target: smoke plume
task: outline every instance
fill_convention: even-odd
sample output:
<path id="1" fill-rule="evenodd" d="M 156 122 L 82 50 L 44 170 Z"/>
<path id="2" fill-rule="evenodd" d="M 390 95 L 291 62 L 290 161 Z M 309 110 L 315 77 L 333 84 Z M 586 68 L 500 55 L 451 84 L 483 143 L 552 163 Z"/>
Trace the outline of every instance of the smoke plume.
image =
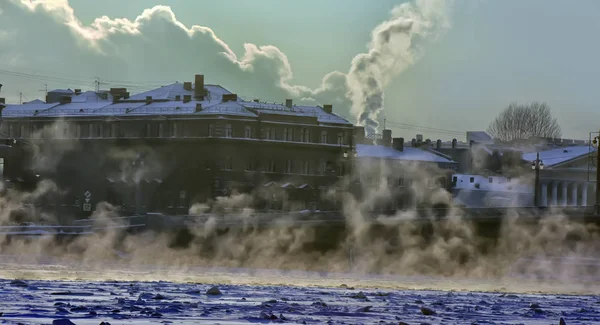
<path id="1" fill-rule="evenodd" d="M 368 52 L 355 56 L 352 62 L 347 78 L 349 90 L 348 96 L 352 99 L 352 111 L 360 124 L 366 126 L 367 133 L 371 134 L 375 132 L 378 126 L 377 118 L 384 107 L 384 88 L 394 78 L 415 62 L 420 57 L 423 41 L 439 35 L 449 27 L 448 12 L 449 1 L 440 0 L 419 0 L 415 2 L 407 2 L 395 8 L 392 13 L 392 18 L 382 23 L 373 30 Z"/>

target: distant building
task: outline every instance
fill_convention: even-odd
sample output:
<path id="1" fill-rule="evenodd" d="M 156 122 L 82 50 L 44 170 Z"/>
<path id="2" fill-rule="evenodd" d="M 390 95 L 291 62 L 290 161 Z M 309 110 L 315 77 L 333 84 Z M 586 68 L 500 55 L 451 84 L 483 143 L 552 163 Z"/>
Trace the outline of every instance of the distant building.
<path id="1" fill-rule="evenodd" d="M 127 213 L 162 212 L 172 214 L 187 213 L 192 204 L 235 193 L 253 193 L 256 197 L 256 209 L 299 209 L 320 204 L 322 188 L 337 182 L 343 173 L 343 153 L 353 147 L 354 129 L 352 123 L 334 113 L 332 105 L 314 106 L 295 105 L 290 98 L 281 104 L 267 103 L 258 100 L 246 101 L 219 85 L 204 84 L 204 75 L 195 75 L 195 82 L 176 83 L 138 94 L 130 94 L 125 88 L 113 88 L 107 91 L 58 90 L 49 92 L 45 102 L 36 101 L 21 105 L 3 105 L 0 132 L 11 149 L 2 153 L 3 179 L 16 188 L 33 189 L 41 179 L 53 179 L 66 193 L 54 197 L 46 196 L 44 205 L 59 211 L 89 214 L 98 202 L 107 201 L 122 208 Z M 58 120 L 67 122 L 61 129 Z"/>

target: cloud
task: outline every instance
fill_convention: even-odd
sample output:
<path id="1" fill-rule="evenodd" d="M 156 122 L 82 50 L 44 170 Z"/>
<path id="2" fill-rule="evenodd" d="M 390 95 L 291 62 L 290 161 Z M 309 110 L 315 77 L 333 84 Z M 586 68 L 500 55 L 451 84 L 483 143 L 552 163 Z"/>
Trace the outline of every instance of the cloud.
<path id="1" fill-rule="evenodd" d="M 444 0 L 419 0 L 397 6 L 391 13 L 392 17 L 375 28 L 367 52 L 355 56 L 348 73 L 334 71 L 324 76 L 319 86 L 313 89 L 293 83 L 293 69 L 286 55 L 275 46 L 245 43 L 243 55 L 237 55 L 226 42 L 218 37 L 211 28 L 196 25 L 189 27 L 180 22 L 169 6 L 155 6 L 145 10 L 136 19 L 100 17 L 88 25 L 81 22 L 67 0 L 9 0 L 0 8 L 4 13 L 0 26 L 0 30 L 10 30 L 14 34 L 0 49 L 0 57 L 9 58 L 14 69 L 41 66 L 48 70 L 78 73 L 82 78 L 102 74 L 104 78 L 118 80 L 149 80 L 130 86 L 137 88 L 149 87 L 157 77 L 163 80 L 191 79 L 193 74 L 199 72 L 205 74 L 210 82 L 222 84 L 233 91 L 244 89 L 240 95 L 279 101 L 289 98 L 343 107 L 341 113 L 346 113 L 351 106 L 352 113 L 372 131 L 377 127 L 376 119 L 383 106 L 385 85 L 418 58 L 419 38 L 428 38 L 447 27 L 447 6 Z"/>

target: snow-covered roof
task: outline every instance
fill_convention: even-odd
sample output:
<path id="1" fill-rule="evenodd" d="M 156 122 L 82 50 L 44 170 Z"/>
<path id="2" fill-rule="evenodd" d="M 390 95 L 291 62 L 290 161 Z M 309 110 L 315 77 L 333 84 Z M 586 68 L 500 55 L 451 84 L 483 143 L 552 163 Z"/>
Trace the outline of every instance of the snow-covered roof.
<path id="1" fill-rule="evenodd" d="M 222 115 L 251 117 L 255 118 L 260 114 L 286 115 L 316 117 L 318 123 L 352 125 L 349 121 L 333 113 L 328 113 L 318 106 L 302 106 L 294 105 L 291 109 L 282 104 L 270 104 L 244 101 L 240 97 L 235 101 L 222 102 L 223 94 L 233 94 L 222 86 L 208 84 L 204 86 L 208 93 L 201 102 L 194 99 L 194 90 L 186 90 L 183 83 L 175 83 L 133 95 L 114 104 L 113 99 L 109 92 L 102 92 L 107 96 L 103 96 L 94 91 L 87 91 L 72 97 L 71 103 L 63 104 L 58 103 L 46 104 L 42 102 L 30 103 L 26 105 L 8 105 L 1 114 L 5 117 L 28 117 L 41 116 L 46 117 L 115 116 L 150 115 Z M 192 100 L 184 104 L 183 100 L 185 95 L 192 95 Z M 147 97 L 152 97 L 152 101 L 149 105 L 145 101 Z M 201 104 L 202 108 L 197 111 L 197 104 Z"/>
<path id="2" fill-rule="evenodd" d="M 571 146 L 554 148 L 549 150 L 539 151 L 540 157 L 546 167 L 550 167 L 558 165 L 569 161 L 575 159 L 588 155 L 590 153 L 595 151 L 596 149 L 592 147 L 585 145 L 587 146 Z M 532 161 L 536 160 L 537 152 L 529 152 L 522 155 L 523 160 L 528 161 Z"/>
<path id="3" fill-rule="evenodd" d="M 23 105 L 41 104 L 45 104 L 45 102 L 41 100 L 38 99 L 28 102 L 23 103 Z"/>
<path id="4" fill-rule="evenodd" d="M 404 147 L 403 152 L 390 147 L 379 145 L 374 145 L 356 144 L 357 157 L 371 158 L 394 159 L 398 160 L 417 161 L 441 163 L 457 163 L 452 160 L 445 158 L 432 152 L 417 148 L 409 147 Z"/>
<path id="5" fill-rule="evenodd" d="M 57 89 L 49 91 L 49 93 L 56 93 L 69 94 L 73 94 L 74 92 L 73 90 L 69 89 Z"/>

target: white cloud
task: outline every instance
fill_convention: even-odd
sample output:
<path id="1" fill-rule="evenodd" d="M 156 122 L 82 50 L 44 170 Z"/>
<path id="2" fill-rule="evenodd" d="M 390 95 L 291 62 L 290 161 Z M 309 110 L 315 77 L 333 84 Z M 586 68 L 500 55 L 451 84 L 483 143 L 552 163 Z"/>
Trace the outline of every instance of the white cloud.
<path id="1" fill-rule="evenodd" d="M 428 37 L 446 28 L 446 8 L 443 0 L 418 0 L 414 3 L 400 5 L 392 11 L 392 18 L 374 29 L 368 52 L 355 56 L 348 74 L 335 71 L 324 76 L 320 86 L 315 89 L 292 83 L 293 71 L 287 56 L 275 46 L 260 46 L 246 42 L 243 55 L 239 56 L 209 28 L 196 25 L 188 27 L 179 21 L 169 6 L 157 6 L 145 10 L 135 19 L 100 17 L 87 26 L 79 20 L 67 0 L 9 0 L 2 8 L 5 14 L 0 22 L 0 30 L 12 30 L 14 34 L 5 46 L 0 47 L 0 57 L 19 57 L 15 67 L 35 66 L 67 71 L 84 76 L 102 75 L 115 80 L 168 80 L 191 79 L 194 73 L 205 73 L 207 81 L 220 83 L 234 91 L 243 89 L 245 93 L 266 99 L 282 101 L 286 98 L 307 99 L 320 103 L 328 103 L 352 109 L 354 116 L 362 116 L 361 123 L 375 119 L 383 106 L 383 89 L 388 82 L 418 58 L 416 38 Z"/>

